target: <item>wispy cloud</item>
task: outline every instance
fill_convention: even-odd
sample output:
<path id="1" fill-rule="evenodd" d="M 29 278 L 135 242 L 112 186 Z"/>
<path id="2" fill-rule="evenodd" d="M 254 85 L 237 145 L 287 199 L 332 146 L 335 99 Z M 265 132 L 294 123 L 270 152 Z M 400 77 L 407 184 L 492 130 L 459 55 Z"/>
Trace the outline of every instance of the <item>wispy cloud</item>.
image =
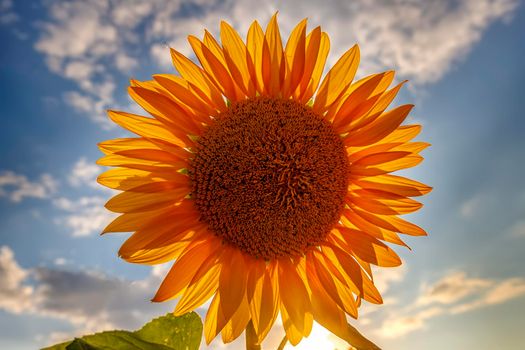
<path id="1" fill-rule="evenodd" d="M 525 220 L 519 220 L 512 224 L 512 226 L 508 229 L 508 233 L 513 237 L 525 237 Z"/>
<path id="2" fill-rule="evenodd" d="M 423 290 L 417 301 L 417 305 L 440 304 L 453 304 L 465 298 L 485 290 L 493 285 L 494 281 L 488 279 L 474 278 L 470 278 L 463 272 L 455 272 L 444 277 L 430 286 L 423 286 Z"/>
<path id="3" fill-rule="evenodd" d="M 27 314 L 50 318 L 63 320 L 70 323 L 76 329 L 70 334 L 56 334 L 51 341 L 58 341 L 77 335 L 108 329 L 116 328 L 135 329 L 152 317 L 169 311 L 172 307 L 170 303 L 160 305 L 152 304 L 148 301 L 152 295 L 154 286 L 158 285 L 166 270 L 166 266 L 158 266 L 152 269 L 151 274 L 144 279 L 133 281 L 117 278 L 113 278 L 101 272 L 90 270 L 71 271 L 62 269 L 43 267 L 27 269 L 21 267 L 15 258 L 12 249 L 3 245 L 0 249 L 0 304 L 0 309 L 12 314 Z M 63 339 L 57 339 L 61 335 Z"/>
<path id="4" fill-rule="evenodd" d="M 74 165 L 68 178 L 69 184 L 75 187 L 88 186 L 97 189 L 102 189 L 104 188 L 95 181 L 97 177 L 104 169 L 93 162 L 88 161 L 85 157 L 80 157 Z"/>
<path id="5" fill-rule="evenodd" d="M 140 2 L 117 0 L 76 0 L 50 2 L 48 19 L 42 24 L 42 33 L 35 45 L 36 50 L 43 54 L 50 70 L 76 83 L 79 90 L 65 93 L 64 98 L 72 107 L 106 128 L 111 127 L 103 113 L 106 108 L 117 108 L 118 95 L 114 92 L 119 71 L 127 75 L 144 63 L 151 65 L 151 57 L 166 70 L 171 64 L 166 43 L 187 55 L 191 55 L 186 39 L 187 34 L 201 35 L 205 27 L 217 35 L 218 19 L 228 20 L 244 34 L 253 18 L 265 23 L 275 11 L 279 9 L 281 27 L 286 36 L 300 19 L 309 17 L 311 25 L 321 25 L 330 34 L 332 53 L 328 61 L 333 63 L 342 52 L 356 42 L 360 44 L 362 52 L 362 74 L 393 68 L 404 78 L 409 78 L 419 85 L 438 81 L 458 62 L 463 59 L 489 26 L 496 21 L 509 18 L 518 4 L 518 0 L 464 0 L 456 2 L 405 1 L 399 0 L 387 2 L 362 0 L 349 2 L 345 0 L 328 1 L 321 6 L 313 0 L 279 2 L 262 2 L 257 0 L 197 1 L 186 2 L 163 0 Z"/>
<path id="6" fill-rule="evenodd" d="M 525 278 L 520 277 L 504 279 L 471 278 L 465 272 L 452 272 L 430 285 L 423 285 L 419 296 L 414 303 L 403 308 L 394 310 L 383 322 L 381 327 L 377 333 L 386 338 L 396 338 L 418 330 L 426 328 L 428 321 L 439 316 L 445 316 L 449 317 L 493 305 L 500 304 L 525 295 Z"/>
<path id="7" fill-rule="evenodd" d="M 6 197 L 13 202 L 19 203 L 25 198 L 35 198 L 44 199 L 49 198 L 57 191 L 58 181 L 49 174 L 42 174 L 37 180 L 30 180 L 24 175 L 18 174 L 12 171 L 4 171 L 0 173 L 0 197 Z"/>
<path id="8" fill-rule="evenodd" d="M 0 3 L 0 25 L 8 25 L 13 23 L 19 20 L 19 16 L 13 11 L 13 1 L 11 0 L 1 0 Z"/>
<path id="9" fill-rule="evenodd" d="M 116 216 L 104 208 L 105 198 L 98 196 L 83 197 L 73 200 L 63 197 L 54 199 L 53 204 L 58 208 L 67 213 L 66 215 L 60 216 L 54 220 L 57 225 L 65 226 L 71 233 L 72 237 L 81 237 L 90 235 L 100 233 L 105 226 Z"/>

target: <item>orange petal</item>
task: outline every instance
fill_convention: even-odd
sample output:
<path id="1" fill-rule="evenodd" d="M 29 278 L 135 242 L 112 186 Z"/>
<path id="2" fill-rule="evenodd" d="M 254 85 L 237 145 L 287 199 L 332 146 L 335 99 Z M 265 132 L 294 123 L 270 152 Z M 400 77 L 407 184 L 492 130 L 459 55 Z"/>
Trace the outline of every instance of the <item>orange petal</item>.
<path id="1" fill-rule="evenodd" d="M 108 115 L 112 121 L 126 129 L 140 136 L 150 139 L 159 139 L 183 148 L 187 145 L 191 143 L 186 132 L 166 125 L 154 119 L 140 116 L 129 113 L 117 111 L 108 111 Z"/>
<path id="2" fill-rule="evenodd" d="M 239 307 L 225 326 L 222 331 L 221 335 L 224 343 L 229 343 L 239 337 L 246 328 L 247 325 L 250 320 L 250 315 L 248 302 L 245 295 L 241 300 Z"/>
<path id="3" fill-rule="evenodd" d="M 359 129 L 377 119 L 381 115 L 394 99 L 401 88 L 407 81 L 405 80 L 397 85 L 393 88 L 379 95 L 377 102 L 361 117 L 353 121 L 350 128 L 344 128 L 343 132 L 350 130 L 355 130 Z"/>
<path id="4" fill-rule="evenodd" d="M 315 111 L 321 114 L 329 108 L 332 104 L 340 95 L 343 91 L 353 80 L 359 64 L 359 48 L 356 44 L 344 54 L 329 71 L 323 81 L 316 96 L 313 107 Z"/>
<path id="5" fill-rule="evenodd" d="M 367 234 L 360 231 L 342 227 L 337 227 L 337 229 L 341 234 L 342 240 L 337 241 L 338 245 L 344 250 L 351 251 L 358 257 L 366 262 L 385 267 L 396 266 L 400 265 L 401 261 L 397 254 L 390 248 L 383 243 Z"/>
<path id="6" fill-rule="evenodd" d="M 296 326 L 292 321 L 285 307 L 281 304 L 280 308 L 282 323 L 285 330 L 288 341 L 295 347 L 302 339 L 304 335 Z"/>
<path id="7" fill-rule="evenodd" d="M 423 229 L 416 225 L 402 219 L 396 216 L 388 215 L 389 216 L 384 216 L 376 214 L 372 214 L 368 212 L 359 210 L 357 208 L 353 208 L 354 212 L 372 224 L 386 229 L 392 231 L 406 234 L 416 236 L 426 236 L 427 234 Z"/>
<path id="8" fill-rule="evenodd" d="M 212 101 L 209 99 L 203 99 L 195 93 L 192 90 L 189 84 L 182 78 L 169 74 L 158 74 L 153 76 L 154 80 L 169 93 L 172 98 L 179 102 L 180 105 L 190 109 L 202 121 L 206 123 L 210 122 L 209 116 L 216 116 L 219 109 L 219 106 L 214 106 Z M 224 110 L 224 103 L 222 103 L 223 108 Z"/>
<path id="9" fill-rule="evenodd" d="M 301 103 L 305 104 L 311 99 L 318 87 L 320 82 L 330 48 L 330 43 L 328 35 L 324 32 L 319 33 L 321 38 L 317 39 L 317 32 L 315 29 L 307 38 L 307 65 L 305 69 L 305 74 L 301 83 L 301 88 L 302 92 L 300 96 Z M 306 73 L 310 71 L 310 63 L 313 67 L 311 73 L 312 74 Z M 316 43 L 318 39 L 320 43 Z"/>
<path id="10" fill-rule="evenodd" d="M 398 128 L 405 119 L 413 107 L 413 105 L 403 105 L 384 113 L 375 120 L 367 125 L 357 130 L 350 132 L 344 141 L 346 146 L 360 146 L 369 145 L 378 141 L 384 138 Z"/>
<path id="11" fill-rule="evenodd" d="M 206 264 L 206 262 L 202 265 L 184 292 L 176 307 L 174 312 L 175 316 L 179 316 L 195 309 L 211 298 L 213 294 L 217 292 L 220 269 L 220 264 L 215 263 L 216 257 L 211 257 L 207 260 L 211 263 Z M 197 276 L 201 278 L 196 279 Z"/>
<path id="12" fill-rule="evenodd" d="M 266 29 L 265 38 L 268 44 L 268 51 L 270 59 L 270 65 L 269 69 L 270 75 L 270 79 L 268 89 L 268 93 L 272 96 L 279 96 L 281 91 L 282 79 L 284 71 L 284 66 L 282 65 L 283 57 L 283 47 L 277 20 L 277 12 L 272 17 Z"/>
<path id="13" fill-rule="evenodd" d="M 313 265 L 307 262 L 308 274 L 309 278 L 308 283 L 312 291 L 312 310 L 315 321 L 337 336 L 346 340 L 347 336 L 347 325 L 346 316 L 343 310 L 337 306 L 337 304 L 332 300 L 323 287 L 322 284 L 317 277 Z M 307 260 L 311 258 L 307 255 Z"/>
<path id="14" fill-rule="evenodd" d="M 301 81 L 304 73 L 305 63 L 306 58 L 305 54 L 306 46 L 306 28 L 307 20 L 303 19 L 294 29 L 291 33 L 285 48 L 285 55 L 286 69 L 283 90 L 283 98 L 288 98 L 295 90 Z"/>
<path id="15" fill-rule="evenodd" d="M 351 172 L 352 176 L 373 176 L 382 175 L 391 172 L 412 167 L 418 164 L 423 160 L 422 156 L 408 152 L 383 152 L 385 153 L 372 154 L 362 158 L 351 166 Z"/>
<path id="16" fill-rule="evenodd" d="M 246 264 L 243 254 L 238 248 L 228 246 L 223 248 L 224 250 L 219 281 L 219 289 L 221 293 L 220 307 L 221 307 L 225 319 L 229 320 L 239 307 L 240 304 L 245 295 L 248 275 Z"/>
<path id="17" fill-rule="evenodd" d="M 209 345 L 219 332 L 223 329 L 227 322 L 222 313 L 219 307 L 220 303 L 220 291 L 217 292 L 211 302 L 206 315 L 204 325 L 204 334 L 207 346 Z"/>
<path id="18" fill-rule="evenodd" d="M 383 72 L 385 73 L 376 74 L 372 76 L 363 83 L 358 85 L 347 97 L 343 97 L 344 101 L 337 109 L 336 113 L 332 112 L 336 109 L 332 108 L 327 112 L 327 119 L 331 119 L 332 115 L 334 120 L 333 123 L 338 133 L 343 133 L 353 125 L 354 120 L 359 120 L 362 116 L 367 114 L 376 102 L 380 99 L 382 91 L 376 92 L 379 86 L 385 83 L 385 81 L 390 81 L 393 77 L 393 72 Z"/>
<path id="19" fill-rule="evenodd" d="M 252 296 L 250 303 L 250 312 L 255 331 L 260 342 L 265 338 L 274 323 L 278 313 L 280 303 L 279 299 L 278 278 L 277 269 L 273 267 L 274 263 L 270 263 L 269 267 L 265 267 L 266 263 L 261 261 L 262 265 L 252 271 L 250 279 L 256 281 L 252 291 L 251 289 L 247 289 L 248 296 Z M 261 277 L 256 271 L 263 270 Z"/>
<path id="20" fill-rule="evenodd" d="M 175 67 L 181 75 L 182 77 L 195 86 L 213 101 L 217 107 L 224 103 L 222 95 L 217 88 L 202 69 L 186 57 L 174 49 L 170 49 L 172 60 Z"/>
<path id="21" fill-rule="evenodd" d="M 197 272 L 199 270 L 206 260 L 210 259 L 210 257 L 214 257 L 219 247 L 211 243 L 203 241 L 200 241 L 190 244 L 183 254 L 176 261 L 164 279 L 152 301 L 157 302 L 165 301 L 175 297 L 188 286 Z"/>
<path id="22" fill-rule="evenodd" d="M 263 75 L 263 65 L 269 67 L 270 65 L 270 61 L 269 50 L 263 50 L 264 46 L 267 45 L 262 28 L 257 21 L 253 21 L 249 29 L 247 35 L 247 49 L 253 63 L 252 80 L 256 82 L 257 88 L 257 92 L 262 95 L 266 93 L 267 90 L 265 82 L 269 82 L 269 76 L 265 77 Z"/>
<path id="23" fill-rule="evenodd" d="M 334 245 L 327 247 L 323 246 L 323 250 L 326 258 L 330 260 L 333 264 L 336 267 L 341 271 L 348 276 L 352 283 L 354 288 L 357 288 L 361 297 L 370 302 L 376 304 L 382 304 L 383 302 L 381 295 L 369 277 L 351 255 Z"/>
<path id="24" fill-rule="evenodd" d="M 181 187 L 181 188 L 172 189 L 168 191 L 164 191 L 155 193 L 139 193 L 127 191 L 119 194 L 110 199 L 105 206 L 108 210 L 119 213 L 123 213 L 125 212 L 132 213 L 148 211 L 167 207 L 175 204 L 189 193 L 188 188 Z"/>
<path id="25" fill-rule="evenodd" d="M 157 119 L 165 124 L 170 125 L 175 128 L 181 128 L 187 132 L 192 133 L 195 135 L 200 135 L 202 131 L 202 126 L 197 123 L 191 115 L 187 114 L 174 100 L 160 93 L 140 87 L 135 87 L 131 86 L 128 90 L 131 97 L 143 108 Z"/>
<path id="26" fill-rule="evenodd" d="M 279 271 L 279 285 L 283 288 L 280 288 L 281 306 L 281 314 L 285 310 L 288 315 L 291 322 L 297 331 L 306 336 L 308 336 L 305 331 L 305 322 L 307 315 L 311 315 L 311 308 L 310 299 L 304 282 L 300 276 L 295 265 L 287 259 L 282 259 L 278 261 Z M 283 316 L 283 323 L 286 329 L 285 320 Z M 307 326 L 311 329 L 311 324 Z"/>
<path id="27" fill-rule="evenodd" d="M 161 150 L 170 153 L 178 159 L 183 160 L 187 159 L 191 154 L 185 149 L 170 143 L 158 139 L 132 138 L 117 138 L 119 139 L 107 140 L 99 143 L 98 146 L 101 151 L 105 154 L 119 153 L 119 152 L 134 149 Z"/>
<path id="28" fill-rule="evenodd" d="M 360 230 L 370 235 L 383 241 L 400 245 L 408 247 L 399 237 L 396 232 L 390 231 L 379 227 L 370 223 L 357 214 L 356 215 L 357 208 L 353 207 L 350 209 L 344 209 L 343 214 L 342 221 L 343 226 Z M 346 221 L 343 219 L 347 219 L 351 225 L 348 225 Z"/>
<path id="29" fill-rule="evenodd" d="M 330 263 L 325 260 L 323 254 L 317 251 L 314 251 L 311 258 L 311 261 L 315 267 L 316 274 L 324 290 L 336 304 L 348 314 L 357 319 L 357 307 L 352 294 L 346 283 L 343 276 L 335 277 L 326 265 Z"/>
<path id="30" fill-rule="evenodd" d="M 420 196 L 429 193 L 432 189 L 432 188 L 420 182 L 396 175 L 385 174 L 383 175 L 366 178 L 355 179 L 355 184 L 366 189 L 373 189 L 385 191 L 408 197 L 415 196 Z"/>
<path id="31" fill-rule="evenodd" d="M 241 88 L 248 97 L 255 97 L 255 87 L 251 79 L 250 70 L 251 58 L 244 43 L 237 32 L 227 23 L 221 20 L 221 39 L 224 50 L 224 56 L 228 67 L 236 84 Z"/>
<path id="32" fill-rule="evenodd" d="M 223 64 L 219 58 L 217 58 L 209 48 L 197 38 L 189 35 L 188 40 L 204 70 L 206 71 L 213 81 L 220 89 L 222 94 L 230 100 L 236 100 L 236 88 L 228 69 Z"/>
<path id="33" fill-rule="evenodd" d="M 356 190 L 347 196 L 347 202 L 362 208 L 367 211 L 378 214 L 387 215 L 396 215 L 414 212 L 422 207 L 421 203 L 410 198 L 400 196 L 387 192 L 376 190 Z"/>

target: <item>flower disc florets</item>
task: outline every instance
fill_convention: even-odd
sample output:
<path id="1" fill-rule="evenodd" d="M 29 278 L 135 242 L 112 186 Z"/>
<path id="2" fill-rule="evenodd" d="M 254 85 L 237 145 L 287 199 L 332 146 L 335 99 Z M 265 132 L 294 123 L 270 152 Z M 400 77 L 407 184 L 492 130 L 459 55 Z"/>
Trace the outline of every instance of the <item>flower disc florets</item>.
<path id="1" fill-rule="evenodd" d="M 311 108 L 294 101 L 266 97 L 250 99 L 233 104 L 227 111 L 219 115 L 199 139 L 191 165 L 190 176 L 192 187 L 192 196 L 201 215 L 201 220 L 217 235 L 250 255 L 266 259 L 300 255 L 309 247 L 321 243 L 340 218 L 348 185 L 348 161 L 343 143 L 330 124 L 313 112 Z"/>

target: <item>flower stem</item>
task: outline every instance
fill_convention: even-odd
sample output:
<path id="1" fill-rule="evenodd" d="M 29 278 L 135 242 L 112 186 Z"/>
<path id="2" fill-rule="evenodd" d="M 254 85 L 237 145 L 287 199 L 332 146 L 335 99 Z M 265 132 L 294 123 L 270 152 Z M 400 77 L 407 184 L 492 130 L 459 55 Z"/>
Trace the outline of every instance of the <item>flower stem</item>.
<path id="1" fill-rule="evenodd" d="M 250 320 L 246 328 L 246 333 L 245 331 L 246 339 L 246 350 L 261 350 L 261 346 L 258 342 L 258 340 L 252 321 Z"/>

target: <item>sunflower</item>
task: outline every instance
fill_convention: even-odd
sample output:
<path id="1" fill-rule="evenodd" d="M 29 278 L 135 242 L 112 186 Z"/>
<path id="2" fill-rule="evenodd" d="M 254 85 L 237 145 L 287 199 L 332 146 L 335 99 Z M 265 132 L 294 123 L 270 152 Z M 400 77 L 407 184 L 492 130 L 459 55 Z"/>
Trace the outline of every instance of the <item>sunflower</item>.
<path id="1" fill-rule="evenodd" d="M 419 153 L 429 144 L 411 141 L 420 131 L 419 125 L 401 125 L 413 106 L 405 105 L 386 110 L 404 83 L 389 88 L 395 78 L 392 70 L 353 81 L 359 62 L 359 47 L 355 45 L 339 59 L 322 79 L 322 75 L 329 50 L 329 36 L 318 27 L 307 33 L 305 19 L 295 26 L 284 47 L 275 14 L 265 30 L 255 20 L 250 27 L 245 42 L 227 22 L 220 23 L 220 43 L 206 30 L 202 40 L 194 36 L 187 37 L 200 65 L 171 48 L 172 61 L 179 74 L 156 74 L 151 81 L 131 81 L 128 94 L 152 117 L 146 117 L 118 111 L 108 111 L 111 121 L 139 136 L 106 141 L 99 144 L 104 155 L 97 164 L 114 167 L 97 178 L 102 185 L 122 191 L 107 202 L 106 208 L 120 214 L 103 232 L 134 232 L 119 249 L 119 256 L 131 263 L 150 264 L 174 262 L 152 301 L 158 302 L 179 298 L 174 314 L 180 315 L 195 309 L 211 299 L 204 323 L 206 342 L 210 343 L 220 331 L 224 342 L 231 342 L 247 330 L 261 343 L 280 314 L 287 338 L 294 346 L 309 335 L 314 320 L 336 335 L 351 342 L 355 339 L 355 331 L 347 322 L 346 315 L 356 318 L 362 299 L 379 305 L 383 301 L 373 282 L 371 265 L 389 267 L 401 265 L 400 257 L 384 242 L 405 245 L 398 234 L 421 236 L 427 234 L 419 227 L 402 219 L 398 215 L 416 211 L 423 205 L 411 198 L 431 191 L 427 185 L 390 173 L 417 165 L 423 160 Z"/>

